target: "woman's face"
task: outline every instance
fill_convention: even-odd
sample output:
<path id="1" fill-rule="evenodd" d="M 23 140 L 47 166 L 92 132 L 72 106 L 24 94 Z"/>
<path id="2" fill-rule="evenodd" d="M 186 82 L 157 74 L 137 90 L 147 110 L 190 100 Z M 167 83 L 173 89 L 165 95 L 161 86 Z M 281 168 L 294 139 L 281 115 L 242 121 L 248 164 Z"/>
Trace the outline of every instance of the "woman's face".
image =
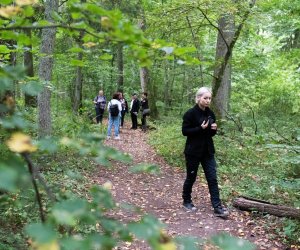
<path id="1" fill-rule="evenodd" d="M 209 92 L 207 92 L 203 94 L 199 97 L 198 102 L 198 104 L 200 108 L 205 108 L 210 106 L 211 100 L 211 93 Z"/>

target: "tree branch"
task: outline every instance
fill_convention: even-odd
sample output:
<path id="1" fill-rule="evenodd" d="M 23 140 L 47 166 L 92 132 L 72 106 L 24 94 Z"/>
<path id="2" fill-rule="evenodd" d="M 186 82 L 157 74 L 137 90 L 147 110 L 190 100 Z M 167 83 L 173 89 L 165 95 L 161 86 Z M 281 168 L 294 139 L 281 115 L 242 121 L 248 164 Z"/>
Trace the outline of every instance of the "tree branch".
<path id="1" fill-rule="evenodd" d="M 226 40 L 222 31 L 218 26 L 214 25 L 208 17 L 201 8 L 197 7 L 197 9 L 201 12 L 204 17 L 209 23 L 211 26 L 218 30 L 218 32 L 221 36 L 227 48 L 227 52 L 229 50 L 229 46 Z"/>
<path id="2" fill-rule="evenodd" d="M 224 59 L 218 72 L 216 75 L 216 79 L 213 83 L 214 89 L 218 90 L 221 84 L 225 69 L 226 69 L 227 65 L 232 53 L 232 51 L 239 37 L 243 27 L 250 13 L 252 8 L 255 4 L 256 0 L 252 0 L 252 1 L 250 4 L 249 8 L 246 12 L 237 29 L 234 34 L 232 41 L 231 41 L 224 57 Z M 215 97 L 217 93 L 217 91 L 213 91 L 213 97 Z"/>
<path id="3" fill-rule="evenodd" d="M 44 223 L 46 219 L 45 216 L 43 209 L 41 197 L 35 178 L 35 171 L 34 167 L 31 162 L 29 158 L 28 153 L 23 153 L 22 155 L 27 163 L 29 172 L 30 172 L 31 178 L 34 188 L 36 196 L 37 202 L 38 200 L 40 215 L 41 221 Z"/>

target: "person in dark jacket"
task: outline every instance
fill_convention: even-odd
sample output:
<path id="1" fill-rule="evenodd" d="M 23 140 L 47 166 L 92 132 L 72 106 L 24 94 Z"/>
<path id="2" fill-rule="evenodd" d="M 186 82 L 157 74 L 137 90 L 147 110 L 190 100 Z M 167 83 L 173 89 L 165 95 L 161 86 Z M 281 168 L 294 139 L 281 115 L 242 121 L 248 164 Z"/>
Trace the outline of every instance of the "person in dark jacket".
<path id="1" fill-rule="evenodd" d="M 132 123 L 132 125 L 131 129 L 137 129 L 137 124 L 138 126 L 137 120 L 138 114 L 140 107 L 140 103 L 138 99 L 137 100 L 137 95 L 135 92 L 132 96 L 132 98 L 130 106 L 130 111 Z"/>
<path id="2" fill-rule="evenodd" d="M 215 150 L 212 137 L 216 134 L 217 128 L 215 115 L 209 107 L 211 102 L 211 92 L 207 87 L 202 87 L 197 91 L 195 101 L 196 101 L 196 105 L 185 113 L 183 117 L 182 130 L 182 134 L 187 137 L 184 151 L 186 162 L 186 178 L 183 187 L 183 207 L 190 211 L 194 211 L 197 209 L 192 202 L 191 194 L 192 192 L 192 187 L 196 179 L 199 165 L 201 163 L 208 185 L 212 206 L 213 206 L 215 215 L 221 217 L 227 217 L 229 213 L 221 204 L 217 179 L 216 166 L 216 162 L 214 156 Z"/>
<path id="3" fill-rule="evenodd" d="M 119 101 L 120 101 L 122 106 L 121 117 L 120 127 L 121 129 L 124 125 L 124 122 L 125 114 L 128 113 L 128 104 L 122 92 L 120 92 L 119 97 Z"/>
<path id="4" fill-rule="evenodd" d="M 150 115 L 150 111 L 148 101 L 147 95 L 148 96 L 147 92 L 143 92 L 142 94 L 141 103 L 141 108 L 142 116 L 141 120 L 142 124 L 142 129 L 145 133 L 146 132 L 147 126 L 146 117 Z"/>

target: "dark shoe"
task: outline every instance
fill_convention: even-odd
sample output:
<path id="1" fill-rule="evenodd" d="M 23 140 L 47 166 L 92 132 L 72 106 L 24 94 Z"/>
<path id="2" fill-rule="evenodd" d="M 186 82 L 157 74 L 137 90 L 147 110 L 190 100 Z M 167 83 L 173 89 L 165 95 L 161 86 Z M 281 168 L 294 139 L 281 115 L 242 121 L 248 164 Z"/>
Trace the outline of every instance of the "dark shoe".
<path id="1" fill-rule="evenodd" d="M 225 208 L 221 207 L 223 206 L 219 206 L 215 208 L 214 207 L 214 212 L 215 216 L 223 218 L 227 218 L 229 215 L 229 211 Z"/>
<path id="2" fill-rule="evenodd" d="M 192 212 L 197 210 L 197 209 L 193 204 L 192 202 L 184 202 L 183 205 L 184 208 L 189 211 L 193 211 Z"/>

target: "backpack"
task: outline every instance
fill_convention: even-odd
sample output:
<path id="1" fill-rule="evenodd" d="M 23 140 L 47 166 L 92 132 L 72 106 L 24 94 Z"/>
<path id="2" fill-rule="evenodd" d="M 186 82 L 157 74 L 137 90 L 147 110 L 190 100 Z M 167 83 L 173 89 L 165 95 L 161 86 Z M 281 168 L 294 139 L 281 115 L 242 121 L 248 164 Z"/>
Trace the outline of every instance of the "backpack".
<path id="1" fill-rule="evenodd" d="M 115 117 L 119 115 L 119 111 L 118 104 L 111 104 L 109 109 L 109 113 L 110 113 L 112 117 Z"/>

